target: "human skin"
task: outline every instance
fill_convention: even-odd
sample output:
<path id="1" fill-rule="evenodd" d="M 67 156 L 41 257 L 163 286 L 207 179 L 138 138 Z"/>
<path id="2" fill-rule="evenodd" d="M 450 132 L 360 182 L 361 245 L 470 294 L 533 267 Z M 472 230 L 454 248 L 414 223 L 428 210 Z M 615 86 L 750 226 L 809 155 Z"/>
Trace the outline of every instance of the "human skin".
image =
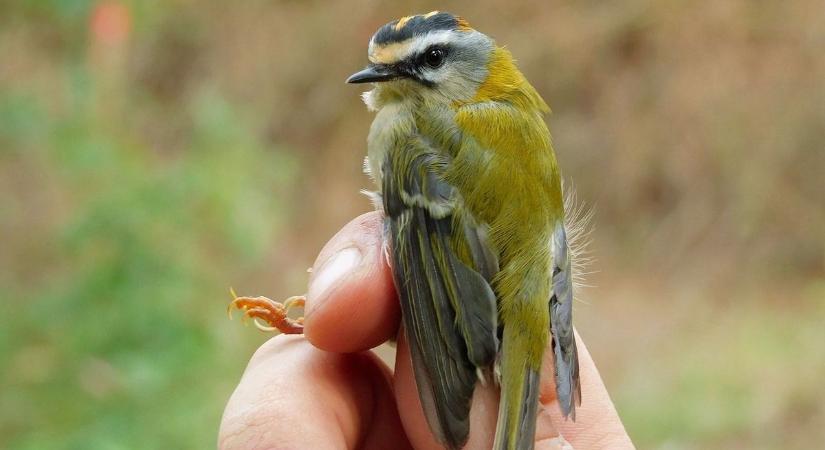
<path id="1" fill-rule="evenodd" d="M 225 409 L 218 437 L 218 447 L 223 450 L 383 448 L 441 449 L 430 433 L 420 405 L 403 330 L 399 332 L 400 310 L 390 271 L 383 254 L 382 219 L 378 213 L 369 213 L 352 220 L 326 244 L 314 265 L 306 302 L 304 336 L 282 335 L 270 339 L 256 351 Z M 540 407 L 537 422 L 536 449 L 572 448 L 577 450 L 634 448 L 621 422 L 592 359 L 581 339 L 577 335 L 582 387 L 582 405 L 577 409 L 575 422 L 563 418 L 556 402 L 552 373 L 552 352 L 547 351 L 542 372 Z M 494 386 L 478 384 L 474 395 L 468 449 L 485 449 L 492 447 L 497 411 L 498 395 Z M 396 336 L 398 340 L 395 370 L 391 370 L 368 349 Z M 567 443 L 557 439 L 560 434 Z"/>

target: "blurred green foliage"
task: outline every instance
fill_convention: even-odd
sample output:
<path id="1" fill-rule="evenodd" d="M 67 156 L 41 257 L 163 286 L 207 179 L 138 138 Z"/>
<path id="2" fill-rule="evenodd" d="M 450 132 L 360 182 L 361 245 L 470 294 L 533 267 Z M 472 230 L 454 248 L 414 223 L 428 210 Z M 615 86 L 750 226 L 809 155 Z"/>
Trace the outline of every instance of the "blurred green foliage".
<path id="1" fill-rule="evenodd" d="M 370 116 L 343 78 L 364 64 L 369 34 L 390 18 L 443 7 L 436 2 L 370 2 L 355 15 L 350 2 L 244 2 L 24 0 L 0 3 L 0 309 L 0 449 L 204 448 L 213 446 L 222 408 L 251 352 L 264 338 L 227 321 L 223 313 L 231 284 L 241 293 L 279 295 L 303 290 L 306 268 L 325 239 L 351 217 L 370 208 L 356 193 L 368 183 L 359 170 Z M 823 10 L 816 0 L 778 3 L 739 0 L 684 2 L 509 2 L 482 1 L 451 4 L 449 8 L 511 48 L 527 76 L 555 110 L 550 122 L 561 165 L 584 199 L 597 207 L 594 249 L 600 260 L 585 302 L 577 305 L 577 320 L 631 434 L 640 448 L 813 448 L 824 440 L 825 396 L 819 377 L 825 370 L 820 321 L 825 314 L 825 150 L 825 75 Z"/>
<path id="2" fill-rule="evenodd" d="M 0 447 L 27 449 L 62 448 L 206 448 L 213 445 L 222 402 L 248 355 L 249 344 L 219 333 L 230 280 L 250 265 L 261 263 L 284 217 L 283 194 L 296 169 L 296 162 L 277 147 L 262 141 L 250 127 L 252 113 L 229 101 L 211 85 L 199 86 L 169 109 L 119 67 L 117 48 L 102 48 L 97 61 L 88 60 L 86 24 L 92 2 L 53 2 L 49 5 L 20 6 L 5 25 L 38 34 L 37 26 L 66 30 L 58 49 L 47 50 L 52 69 L 43 77 L 2 84 L 0 92 L 0 133 L 3 188 L 0 198 L 3 239 L 2 312 L 0 316 Z M 169 149 L 153 147 L 146 127 L 168 127 L 180 134 Z"/>

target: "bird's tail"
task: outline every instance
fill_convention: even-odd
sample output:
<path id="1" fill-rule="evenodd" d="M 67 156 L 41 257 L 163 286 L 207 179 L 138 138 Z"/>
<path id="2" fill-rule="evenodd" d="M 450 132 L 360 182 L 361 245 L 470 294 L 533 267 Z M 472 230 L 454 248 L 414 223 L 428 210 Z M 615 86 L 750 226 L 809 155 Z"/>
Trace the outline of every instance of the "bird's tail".
<path id="1" fill-rule="evenodd" d="M 500 363 L 501 379 L 501 392 L 494 449 L 499 450 L 520 450 L 533 449 L 535 436 L 537 410 L 540 385 L 540 362 L 533 368 L 524 355 L 509 349 L 526 348 L 526 342 L 519 341 L 531 339 L 522 330 L 516 327 L 505 327 L 502 343 L 502 350 Z"/>

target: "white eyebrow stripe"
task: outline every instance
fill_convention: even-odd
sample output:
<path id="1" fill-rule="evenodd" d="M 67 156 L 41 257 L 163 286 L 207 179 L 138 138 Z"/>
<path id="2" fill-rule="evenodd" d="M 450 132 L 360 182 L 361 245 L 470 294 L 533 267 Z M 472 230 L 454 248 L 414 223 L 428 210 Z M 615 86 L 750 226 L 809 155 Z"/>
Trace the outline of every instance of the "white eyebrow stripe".
<path id="1" fill-rule="evenodd" d="M 406 53 L 399 59 L 405 59 L 410 56 L 421 53 L 431 46 L 434 45 L 443 45 L 448 44 L 457 40 L 454 30 L 436 30 L 428 33 L 418 38 L 413 40 Z"/>
<path id="2" fill-rule="evenodd" d="M 384 46 L 380 46 L 371 39 L 369 45 L 369 58 L 372 63 L 379 63 L 392 64 L 406 59 L 413 55 L 419 54 L 431 46 L 439 44 L 444 45 L 457 41 L 460 38 L 451 30 L 438 30 L 400 42 L 388 44 Z"/>

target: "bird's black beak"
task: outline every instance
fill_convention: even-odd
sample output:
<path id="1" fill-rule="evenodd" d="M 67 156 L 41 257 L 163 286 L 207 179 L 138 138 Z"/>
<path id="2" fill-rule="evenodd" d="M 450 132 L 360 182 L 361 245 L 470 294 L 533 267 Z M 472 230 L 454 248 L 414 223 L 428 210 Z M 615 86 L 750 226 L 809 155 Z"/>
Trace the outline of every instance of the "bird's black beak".
<path id="1" fill-rule="evenodd" d="M 391 80 L 399 77 L 399 74 L 390 66 L 379 64 L 371 64 L 366 68 L 350 76 L 345 82 L 354 84 L 372 82 L 382 82 Z"/>

